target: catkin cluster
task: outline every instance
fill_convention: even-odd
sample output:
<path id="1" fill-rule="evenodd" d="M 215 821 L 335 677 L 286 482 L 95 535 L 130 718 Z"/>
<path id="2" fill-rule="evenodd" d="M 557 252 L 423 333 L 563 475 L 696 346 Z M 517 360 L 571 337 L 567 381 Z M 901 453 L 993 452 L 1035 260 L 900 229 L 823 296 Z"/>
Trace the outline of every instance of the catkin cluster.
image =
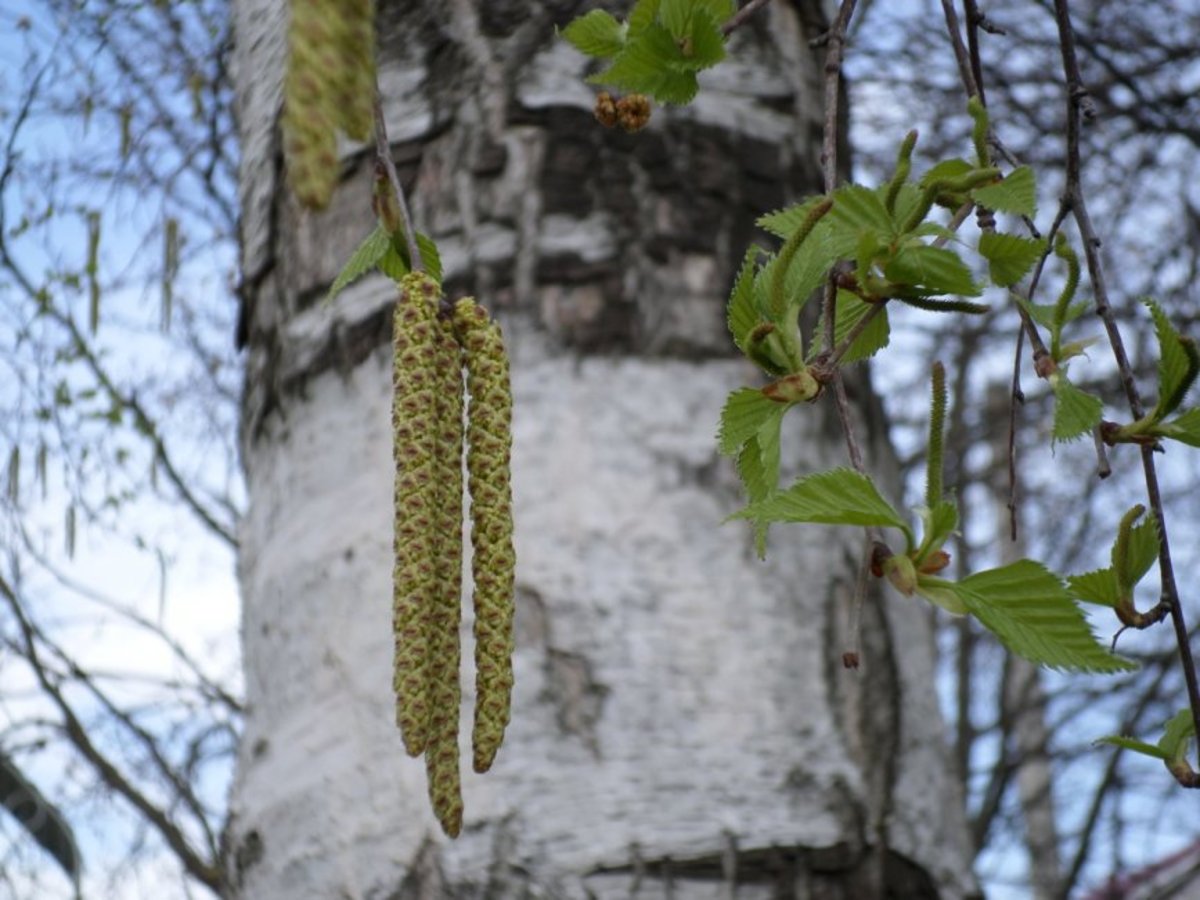
<path id="1" fill-rule="evenodd" d="M 511 398 L 507 358 L 498 325 L 471 298 L 458 301 L 450 315 L 442 308 L 440 286 L 425 274 L 415 273 L 403 277 L 394 322 L 393 421 L 395 466 L 394 677 L 398 722 L 408 754 L 425 755 L 431 804 L 445 832 L 452 837 L 459 833 L 463 814 L 458 751 L 462 539 L 464 423 L 464 381 L 470 397 L 466 429 L 466 462 L 472 530 L 477 685 L 473 744 L 474 768 L 481 773 L 491 766 L 509 718 L 512 677 L 514 564 L 510 478 Z"/>
<path id="2" fill-rule="evenodd" d="M 355 140 L 367 140 L 372 130 L 375 89 L 374 0 L 290 0 L 289 57 L 284 89 L 283 135 L 289 185 L 304 206 L 320 210 L 328 204 L 338 175 L 336 132 L 340 130 Z"/>

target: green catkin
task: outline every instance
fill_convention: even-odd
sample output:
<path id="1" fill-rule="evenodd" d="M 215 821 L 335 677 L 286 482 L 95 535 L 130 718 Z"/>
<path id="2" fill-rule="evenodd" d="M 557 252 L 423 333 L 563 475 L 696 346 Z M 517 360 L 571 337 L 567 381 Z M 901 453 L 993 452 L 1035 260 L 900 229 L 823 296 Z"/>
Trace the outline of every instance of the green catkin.
<path id="1" fill-rule="evenodd" d="M 364 141 L 371 136 L 376 85 L 375 74 L 374 0 L 333 0 L 341 21 L 336 49 L 339 53 L 338 67 L 335 71 L 337 104 L 335 113 L 339 127 L 353 140 Z"/>
<path id="2" fill-rule="evenodd" d="M 454 322 L 464 348 L 470 401 L 468 409 L 467 456 L 468 485 L 471 499 L 475 627 L 476 702 L 472 738 L 474 771 L 488 771 L 503 739 L 511 711 L 515 555 L 512 540 L 513 533 L 510 470 L 512 403 L 508 361 L 499 326 L 469 297 L 455 305 Z"/>
<path id="3" fill-rule="evenodd" d="M 290 0 L 291 18 L 288 34 L 289 56 L 284 92 L 283 135 L 289 185 L 304 207 L 323 210 L 328 204 L 339 174 L 336 135 L 339 128 L 356 140 L 366 140 L 371 133 L 375 93 L 374 14 L 373 0 Z"/>
<path id="4" fill-rule="evenodd" d="M 404 276 L 394 318 L 393 429 L 395 522 L 393 620 L 395 646 L 393 683 L 397 702 L 397 719 L 408 754 L 419 756 L 427 745 L 431 711 L 428 690 L 429 629 L 427 619 L 437 584 L 435 525 L 437 518 L 436 473 L 434 463 L 437 425 L 436 386 L 436 307 L 440 293 L 436 283 L 419 272 Z"/>
<path id="5" fill-rule="evenodd" d="M 338 173 L 335 126 L 337 105 L 333 87 L 328 78 L 329 52 L 339 30 L 338 18 L 325 0 L 292 0 L 288 34 L 289 56 L 284 89 L 283 138 L 289 185 L 304 206 L 321 210 L 328 204 Z"/>
<path id="6" fill-rule="evenodd" d="M 945 372 L 943 364 L 939 361 L 934 361 L 931 373 L 931 407 L 927 462 L 925 506 L 931 510 L 942 500 L 943 492 L 944 436 L 947 399 Z"/>
<path id="7" fill-rule="evenodd" d="M 463 395 L 462 352 L 451 320 L 439 317 L 436 324 L 435 398 L 437 414 L 436 452 L 433 462 L 436 496 L 433 536 L 437 577 L 435 596 L 431 597 L 428 638 L 427 689 L 430 711 L 429 731 L 426 749 L 426 765 L 431 805 L 447 836 L 454 837 L 460 832 L 463 812 L 458 739 L 461 690 L 459 677 L 461 653 L 459 635 L 461 621 L 463 501 Z"/>

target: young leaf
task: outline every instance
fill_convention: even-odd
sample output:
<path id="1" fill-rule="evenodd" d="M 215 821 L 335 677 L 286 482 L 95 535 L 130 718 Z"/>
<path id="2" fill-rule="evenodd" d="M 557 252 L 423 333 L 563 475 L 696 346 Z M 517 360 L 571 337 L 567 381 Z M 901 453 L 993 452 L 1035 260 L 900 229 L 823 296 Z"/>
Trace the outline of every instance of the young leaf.
<path id="1" fill-rule="evenodd" d="M 1161 418 L 1171 413 L 1181 404 L 1197 375 L 1197 360 L 1194 345 L 1189 347 L 1186 341 L 1174 328 L 1158 304 L 1151 300 L 1144 301 L 1153 316 L 1160 352 L 1158 371 L 1158 384 L 1159 398 L 1154 412 L 1155 418 Z"/>
<path id="2" fill-rule="evenodd" d="M 884 273 L 887 278 L 895 283 L 913 286 L 934 294 L 950 294 L 977 296 L 982 293 L 981 287 L 974 282 L 969 269 L 954 252 L 944 248 L 938 248 L 917 243 L 901 248 L 885 266 Z"/>
<path id="3" fill-rule="evenodd" d="M 1010 292 L 1010 296 L 1023 308 L 1033 321 L 1047 329 L 1053 329 L 1055 324 L 1056 304 L 1040 304 L 1030 303 L 1014 292 Z M 1080 300 L 1070 306 L 1063 320 L 1064 325 L 1078 318 L 1092 307 L 1087 300 Z"/>
<path id="4" fill-rule="evenodd" d="M 756 434 L 743 448 L 737 459 L 737 470 L 745 488 L 750 504 L 762 501 L 776 491 L 778 485 L 780 462 L 781 425 L 784 407 L 778 404 L 779 414 L 766 421 Z M 760 558 L 764 558 L 769 522 L 761 519 L 754 521 L 754 529 L 756 552 Z"/>
<path id="5" fill-rule="evenodd" d="M 842 232 L 845 239 L 851 240 L 851 246 L 856 247 L 862 232 L 870 230 L 878 233 L 883 240 L 889 240 L 894 236 L 895 228 L 893 220 L 878 192 L 860 185 L 850 184 L 837 189 L 833 195 L 834 206 L 829 218 L 835 232 Z"/>
<path id="6" fill-rule="evenodd" d="M 785 406 L 768 398 L 758 388 L 741 388 L 730 394 L 722 411 L 718 437 L 719 450 L 722 455 L 736 456 L 744 444 L 756 435 L 771 417 L 782 415 Z"/>
<path id="7" fill-rule="evenodd" d="M 423 233 L 416 232 L 416 241 L 423 265 L 426 272 L 434 281 L 440 283 L 443 278 L 443 270 L 439 252 L 436 243 Z"/>
<path id="8" fill-rule="evenodd" d="M 752 329 L 761 321 L 755 297 L 754 287 L 758 256 L 763 251 L 753 243 L 746 251 L 731 293 L 727 308 L 727 324 L 736 346 L 745 352 L 747 339 Z"/>
<path id="9" fill-rule="evenodd" d="M 334 299 L 345 287 L 365 274 L 375 269 L 379 261 L 391 246 L 391 238 L 382 227 L 377 225 L 373 231 L 358 246 L 332 283 L 326 296 L 326 302 Z"/>
<path id="10" fill-rule="evenodd" d="M 1088 433 L 1100 422 L 1103 411 L 1103 403 L 1100 398 L 1093 396 L 1074 386 L 1062 374 L 1056 374 L 1050 378 L 1055 396 L 1055 415 L 1053 429 L 1053 441 L 1073 441 Z"/>
<path id="11" fill-rule="evenodd" d="M 637 0 L 629 15 L 627 26 L 628 35 L 630 39 L 637 37 L 649 26 L 654 22 L 658 14 L 661 0 Z"/>
<path id="12" fill-rule="evenodd" d="M 1137 584 L 1158 559 L 1160 548 L 1156 520 L 1152 516 L 1130 529 L 1125 548 L 1125 560 L 1119 568 L 1116 561 L 1117 545 L 1113 549 L 1113 568 L 1115 573 L 1120 573 L 1122 569 L 1130 587 Z"/>
<path id="13" fill-rule="evenodd" d="M 735 514 L 732 518 L 748 518 L 787 522 L 866 526 L 884 526 L 898 528 L 911 538 L 911 532 L 904 521 L 879 493 L 873 482 L 866 476 L 844 467 L 798 479 L 789 489 L 780 492 Z"/>
<path id="14" fill-rule="evenodd" d="M 780 238 L 786 239 L 806 221 L 813 208 L 825 198 L 820 195 L 815 195 L 798 203 L 759 217 L 756 222 L 758 226 Z"/>
<path id="15" fill-rule="evenodd" d="M 705 10 L 716 20 L 721 23 L 734 15 L 736 11 L 736 4 L 735 0 L 692 0 L 694 6 L 699 10 Z"/>
<path id="16" fill-rule="evenodd" d="M 1194 720 L 1189 709 L 1182 709 L 1165 723 L 1163 736 L 1158 743 L 1158 747 L 1166 754 L 1169 761 L 1180 761 L 1187 755 L 1189 741 L 1196 737 Z"/>
<path id="17" fill-rule="evenodd" d="M 663 103 L 681 105 L 688 103 L 695 95 L 697 87 L 694 71 L 676 71 L 671 66 L 688 62 L 666 28 L 652 22 L 634 38 L 630 29 L 630 37 L 623 51 L 617 55 L 609 68 L 588 78 L 591 83 L 610 84 L 626 90 L 648 94 Z"/>
<path id="18" fill-rule="evenodd" d="M 1157 746 L 1125 736 L 1106 736 L 1095 741 L 1096 744 L 1107 744 L 1130 750 L 1165 761 L 1170 761 L 1170 755 Z"/>
<path id="19" fill-rule="evenodd" d="M 993 211 L 1033 217 L 1036 212 L 1036 184 L 1033 170 L 1027 166 L 1021 166 L 1011 171 L 1001 182 L 977 188 L 971 191 L 972 198 L 981 205 Z"/>
<path id="20" fill-rule="evenodd" d="M 925 507 L 918 508 L 917 511 L 923 526 L 921 546 L 921 554 L 933 549 L 940 548 L 954 531 L 958 523 L 957 505 L 951 500 L 943 500 L 935 505 L 932 509 Z"/>
<path id="21" fill-rule="evenodd" d="M 660 0 L 658 16 L 658 20 L 677 42 L 688 36 L 693 7 L 691 0 Z"/>
<path id="22" fill-rule="evenodd" d="M 620 23 L 608 13 L 602 10 L 596 9 L 572 21 L 561 32 L 561 36 L 586 55 L 596 57 L 614 56 L 624 48 L 624 41 Z"/>
<path id="23" fill-rule="evenodd" d="M 690 43 L 685 52 L 692 70 L 697 71 L 712 67 L 725 58 L 725 38 L 721 32 L 719 23 L 705 10 L 696 8 L 692 19 L 689 39 Z"/>
<path id="24" fill-rule="evenodd" d="M 1185 412 L 1168 423 L 1161 423 L 1155 428 L 1156 433 L 1166 437 L 1194 447 L 1200 447 L 1200 408 L 1193 408 Z"/>
<path id="25" fill-rule="evenodd" d="M 887 311 L 884 307 L 876 313 L 874 318 L 853 341 L 841 359 L 843 365 L 867 359 L 888 345 L 890 338 L 890 327 Z M 835 346 L 840 344 L 858 322 L 877 305 L 867 303 L 850 291 L 838 290 L 836 300 L 834 340 Z M 822 310 L 815 332 L 817 338 L 812 343 L 810 358 L 814 358 L 821 351 L 823 346 L 820 336 L 824 334 L 824 310 Z"/>
<path id="26" fill-rule="evenodd" d="M 972 575 L 957 583 L 956 590 L 969 612 L 998 637 L 1009 650 L 1033 662 L 1058 669 L 1098 672 L 1114 672 L 1137 668 L 1133 663 L 1110 653 L 1096 641 L 1084 617 L 1057 576 L 1036 561 L 1022 560 L 1006 566 Z"/>
<path id="27" fill-rule="evenodd" d="M 1120 596 L 1120 589 L 1114 570 L 1110 567 L 1068 577 L 1067 581 L 1072 595 L 1082 601 L 1113 608 L 1117 606 Z"/>
<path id="28" fill-rule="evenodd" d="M 1008 287 L 1017 283 L 1032 267 L 1044 250 L 1044 242 L 1038 240 L 994 232 L 984 232 L 980 239 L 978 250 L 981 255 L 989 261 L 989 275 L 994 284 L 1003 287 Z"/>

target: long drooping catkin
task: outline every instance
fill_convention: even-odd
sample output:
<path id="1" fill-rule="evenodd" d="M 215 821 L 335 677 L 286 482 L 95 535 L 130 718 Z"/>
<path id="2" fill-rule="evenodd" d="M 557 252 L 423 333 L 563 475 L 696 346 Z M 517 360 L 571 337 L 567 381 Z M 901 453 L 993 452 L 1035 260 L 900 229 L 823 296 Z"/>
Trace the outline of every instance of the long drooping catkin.
<path id="1" fill-rule="evenodd" d="M 507 358 L 499 326 L 469 297 L 457 302 L 453 318 L 464 348 L 470 401 L 468 409 L 467 454 L 468 485 L 471 499 L 475 628 L 476 697 L 473 733 L 473 761 L 476 772 L 488 771 L 503 739 L 511 708 L 515 555 L 512 540 L 512 512 L 510 470 L 512 402 Z"/>
<path id="2" fill-rule="evenodd" d="M 463 397 L 462 352 L 451 320 L 439 317 L 435 331 L 436 361 L 435 387 L 437 416 L 436 450 L 433 464 L 436 498 L 433 539 L 436 558 L 436 591 L 430 599 L 427 676 L 427 694 L 430 706 L 429 734 L 425 751 L 430 803 L 445 832 L 453 838 L 460 832 L 463 812 L 458 741 L 461 698 L 460 677 L 460 638 L 462 578 L 463 430 Z"/>
<path id="3" fill-rule="evenodd" d="M 288 33 L 289 56 L 284 95 L 283 135 L 289 185 L 304 206 L 319 209 L 327 206 L 339 174 L 335 131 L 339 128 L 355 140 L 367 140 L 371 131 L 375 93 L 374 0 L 290 0 L 291 20 Z"/>
<path id="4" fill-rule="evenodd" d="M 294 193 L 306 207 L 321 208 L 327 204 L 338 174 L 336 147 L 336 103 L 334 86 L 329 79 L 329 67 L 337 64 L 340 54 L 333 50 L 334 40 L 340 29 L 338 19 L 324 0 L 291 0 L 291 20 L 288 33 L 289 55 L 284 94 L 283 132 L 288 181 Z"/>
<path id="5" fill-rule="evenodd" d="M 393 622 L 395 646 L 393 683 L 397 704 L 397 719 L 407 752 L 415 757 L 423 752 L 428 740 L 431 709 L 428 684 L 430 598 L 437 592 L 438 570 L 435 525 L 439 515 L 435 465 L 438 433 L 437 382 L 438 335 L 435 312 L 440 293 L 436 283 L 424 276 L 415 274 L 404 277 L 394 319 L 393 422 L 395 524 Z"/>

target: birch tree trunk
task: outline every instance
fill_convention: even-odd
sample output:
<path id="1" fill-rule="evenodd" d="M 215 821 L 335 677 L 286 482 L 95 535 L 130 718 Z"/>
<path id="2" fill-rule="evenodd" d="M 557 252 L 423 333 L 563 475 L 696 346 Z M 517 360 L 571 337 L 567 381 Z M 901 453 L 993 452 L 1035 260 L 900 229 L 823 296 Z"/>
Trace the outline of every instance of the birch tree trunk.
<path id="1" fill-rule="evenodd" d="M 844 671 L 845 624 L 861 553 L 861 533 L 777 528 L 768 563 L 756 561 L 745 527 L 720 522 L 740 504 L 729 461 L 717 459 L 713 433 L 726 391 L 753 376 L 728 356 L 722 304 L 756 217 L 818 186 L 820 67 L 807 44 L 825 26 L 819 2 L 776 3 L 736 35 L 730 60 L 713 72 L 692 108 L 656 112 L 650 129 L 633 137 L 596 126 L 581 57 L 553 35 L 583 4 L 478 0 L 379 3 L 382 90 L 393 150 L 420 224 L 442 247 L 450 296 L 471 292 L 500 316 L 513 354 L 518 633 L 513 724 L 491 774 L 464 773 L 464 835 L 447 843 L 427 809 L 423 765 L 404 756 L 391 700 L 390 320 L 395 291 L 383 278 L 366 278 L 329 305 L 321 297 L 349 252 L 371 227 L 369 150 L 344 146 L 344 179 L 329 212 L 303 215 L 283 191 L 278 126 L 285 18 L 282 0 L 236 0 L 237 75 L 243 147 L 243 340 L 248 347 L 242 450 L 251 500 L 240 540 L 247 716 L 230 826 L 229 895 L 251 898 L 682 897 L 961 897 L 973 893 L 958 786 L 947 764 L 933 684 L 933 643 L 926 609 L 895 597 L 869 599 L 863 616 L 863 669 Z M 785 454 L 807 471 L 845 458 L 834 422 L 817 406 L 785 438 Z M 887 451 L 881 418 L 866 414 L 860 426 L 885 474 Z M 865 382 L 857 386 L 861 410 L 872 409 Z"/>

